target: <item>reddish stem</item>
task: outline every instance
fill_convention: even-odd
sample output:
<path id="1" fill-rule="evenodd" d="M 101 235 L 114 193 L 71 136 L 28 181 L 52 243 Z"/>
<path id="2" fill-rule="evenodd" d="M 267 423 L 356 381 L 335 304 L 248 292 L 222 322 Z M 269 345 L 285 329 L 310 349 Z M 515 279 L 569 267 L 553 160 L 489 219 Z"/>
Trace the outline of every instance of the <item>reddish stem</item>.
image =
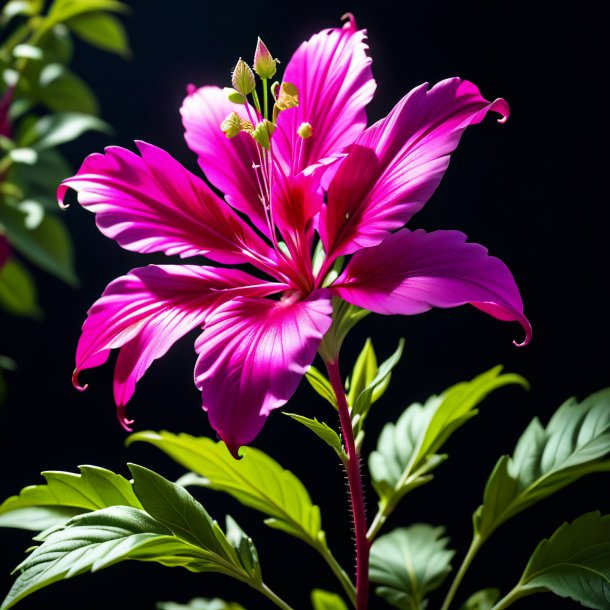
<path id="1" fill-rule="evenodd" d="M 356 606 L 357 610 L 366 610 L 368 602 L 369 577 L 368 579 L 370 544 L 366 536 L 367 530 L 364 499 L 359 456 L 356 450 L 350 414 L 341 378 L 338 362 L 326 362 L 330 382 L 337 399 L 337 403 L 345 446 L 348 458 L 347 465 L 347 471 L 356 543 L 356 589 L 357 601 Z"/>

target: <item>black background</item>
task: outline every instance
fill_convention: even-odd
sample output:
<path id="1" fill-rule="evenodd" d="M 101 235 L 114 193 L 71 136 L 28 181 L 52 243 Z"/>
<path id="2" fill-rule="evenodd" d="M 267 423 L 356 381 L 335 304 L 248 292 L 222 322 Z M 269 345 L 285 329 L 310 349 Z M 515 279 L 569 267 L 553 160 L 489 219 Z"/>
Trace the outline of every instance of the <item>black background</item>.
<path id="1" fill-rule="evenodd" d="M 439 469 L 434 483 L 410 494 L 384 530 L 415 521 L 445 524 L 461 559 L 470 537 L 470 515 L 480 501 L 484 482 L 499 454 L 511 452 L 518 435 L 535 414 L 545 422 L 556 407 L 570 395 L 582 397 L 608 384 L 609 326 L 607 322 L 608 244 L 607 148 L 608 74 L 607 22 L 591 2 L 577 2 L 567 9 L 555 3 L 431 2 L 331 2 L 282 3 L 137 0 L 127 22 L 135 57 L 128 63 L 78 44 L 74 67 L 98 92 L 104 118 L 117 129 L 114 139 L 88 136 L 66 150 L 76 167 L 83 157 L 111 142 L 125 146 L 140 138 L 163 147 L 196 172 L 195 156 L 185 147 L 178 111 L 187 83 L 229 85 L 230 71 L 238 56 L 251 57 L 258 34 L 285 63 L 301 41 L 322 28 L 338 25 L 341 14 L 351 9 L 361 27 L 367 28 L 378 91 L 368 113 L 372 121 L 384 116 L 411 87 L 458 74 L 475 82 L 487 98 L 506 97 L 513 113 L 504 127 L 489 119 L 466 134 L 439 190 L 410 226 L 461 230 L 508 263 L 519 284 L 535 334 L 531 345 L 518 350 L 510 341 L 523 337 L 517 324 L 503 324 L 469 307 L 406 318 L 370 316 L 349 337 L 342 360 L 347 371 L 367 335 L 372 337 L 380 357 L 387 357 L 404 335 L 407 349 L 387 395 L 371 413 L 365 455 L 369 452 L 384 421 L 396 418 L 405 406 L 500 363 L 530 379 L 532 391 L 505 388 L 487 400 L 480 415 L 447 444 L 450 460 Z M 125 434 L 115 420 L 111 391 L 111 365 L 84 374 L 90 391 L 79 395 L 69 384 L 74 352 L 86 310 L 110 280 L 136 266 L 164 260 L 128 253 L 98 233 L 91 215 L 73 205 L 65 216 L 75 241 L 80 290 L 73 290 L 40 274 L 40 299 L 47 317 L 40 323 L 1 316 L 1 351 L 17 360 L 20 368 L 9 378 L 11 396 L 0 412 L 2 498 L 39 479 L 43 469 L 75 470 L 77 464 L 97 464 L 125 474 L 127 460 L 145 464 L 174 479 L 183 471 L 150 446 L 124 447 Z M 271 606 L 245 587 L 222 577 L 132 562 L 50 587 L 20 604 L 25 609 L 63 609 L 154 608 L 154 601 L 218 595 L 258 609 Z M 458 598 L 479 587 L 497 585 L 506 591 L 516 580 L 536 542 L 563 522 L 593 508 L 610 512 L 609 477 L 596 474 L 502 526 L 476 560 Z M 333 454 L 310 433 L 278 412 L 272 416 L 256 443 L 301 477 L 321 507 L 328 540 L 345 567 L 353 563 L 343 475 Z M 206 435 L 212 434 L 192 382 L 194 336 L 185 339 L 149 369 L 128 409 L 137 429 L 166 429 Z M 203 492 L 199 496 L 217 520 L 229 511 L 257 541 L 266 582 L 299 609 L 308 608 L 308 591 L 314 587 L 334 588 L 333 576 L 307 546 L 261 525 L 262 518 L 216 492 Z M 30 538 L 28 532 L 2 531 L 0 566 L 2 596 L 13 582 L 8 573 L 22 558 Z M 333 411 L 304 383 L 292 401 L 291 409 L 335 423 Z M 517 608 L 573 608 L 575 604 L 546 595 L 517 602 Z M 374 514 L 375 498 L 369 488 L 369 513 Z"/>

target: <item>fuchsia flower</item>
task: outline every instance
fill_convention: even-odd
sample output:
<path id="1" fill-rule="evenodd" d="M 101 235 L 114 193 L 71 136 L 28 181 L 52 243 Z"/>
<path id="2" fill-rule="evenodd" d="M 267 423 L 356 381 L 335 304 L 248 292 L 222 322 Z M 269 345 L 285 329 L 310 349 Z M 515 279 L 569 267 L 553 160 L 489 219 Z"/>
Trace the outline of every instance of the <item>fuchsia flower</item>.
<path id="1" fill-rule="evenodd" d="M 252 270 L 194 264 L 139 267 L 112 282 L 90 309 L 77 349 L 74 382 L 77 388 L 79 372 L 105 363 L 112 349 L 120 349 L 114 377 L 114 394 L 121 422 L 128 428 L 125 409 L 138 381 L 153 361 L 164 355 L 174 342 L 196 327 L 204 329 L 196 341 L 195 382 L 212 425 L 233 453 L 256 437 L 271 411 L 287 403 L 311 363 L 331 322 L 331 296 L 380 314 L 417 314 L 435 307 L 447 308 L 469 303 L 496 318 L 521 322 L 529 342 L 531 331 L 515 281 L 507 267 L 480 245 L 466 242 L 466 236 L 456 231 L 410 231 L 402 227 L 434 193 L 464 130 L 495 110 L 503 123 L 510 113 L 505 100 L 486 101 L 474 84 L 457 78 L 415 88 L 382 120 L 366 128 L 365 108 L 375 90 L 365 33 L 351 19 L 340 29 L 323 30 L 301 45 L 286 66 L 282 87 L 276 89 L 275 123 L 265 122 L 254 106 L 230 102 L 226 92 L 216 87 L 191 88 L 181 110 L 188 146 L 193 150 L 208 181 L 225 194 L 225 201 L 163 150 L 138 141 L 138 154 L 114 146 L 87 158 L 76 175 L 62 182 L 58 194 L 61 203 L 68 187 L 77 191 L 80 204 L 94 213 L 100 231 L 130 251 L 206 258 L 224 265 L 250 264 Z M 334 282 L 328 274 L 339 257 L 352 255 Z M 318 238 L 324 249 L 323 263 L 315 263 L 311 256 Z M 242 65 L 238 77 L 250 87 L 250 75 Z"/>

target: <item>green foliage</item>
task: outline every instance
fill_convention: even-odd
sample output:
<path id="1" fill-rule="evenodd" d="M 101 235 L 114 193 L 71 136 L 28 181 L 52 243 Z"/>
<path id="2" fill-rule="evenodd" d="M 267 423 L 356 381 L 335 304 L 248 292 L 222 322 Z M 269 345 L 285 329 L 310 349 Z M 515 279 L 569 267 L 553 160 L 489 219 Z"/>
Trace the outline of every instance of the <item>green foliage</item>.
<path id="1" fill-rule="evenodd" d="M 414 524 L 409 527 L 397 529 L 386 535 L 380 537 L 372 544 L 370 560 L 370 582 L 382 585 L 376 589 L 376 593 L 392 605 L 403 610 L 423 610 L 426 605 L 426 595 L 440 586 L 451 570 L 450 563 L 455 551 L 447 549 L 448 538 L 443 538 L 444 528 L 423 524 Z"/>
<path id="2" fill-rule="evenodd" d="M 496 367 L 470 381 L 456 384 L 438 396 L 432 396 L 423 404 L 415 403 L 408 407 L 395 423 L 388 423 L 384 427 L 378 441 L 377 448 L 370 456 L 369 464 L 373 485 L 379 496 L 380 510 L 386 516 L 407 492 L 431 480 L 431 472 L 446 459 L 446 455 L 438 453 L 442 446 L 455 431 L 478 413 L 477 406 L 490 392 L 509 384 L 519 384 L 527 387 L 525 380 L 517 374 L 501 374 L 502 367 Z"/>
<path id="3" fill-rule="evenodd" d="M 265 523 L 299 538 L 318 548 L 324 544 L 324 533 L 321 527 L 320 508 L 313 504 L 305 487 L 293 473 L 284 469 L 274 460 L 263 452 L 250 447 L 243 448 L 241 460 L 235 460 L 221 441 L 217 443 L 208 438 L 191 436 L 186 434 L 175 435 L 168 432 L 157 433 L 149 431 L 132 434 L 128 442 L 143 441 L 155 445 L 176 461 L 200 476 L 189 479 L 189 483 L 228 493 L 243 504 L 260 511 L 269 516 Z"/>
<path id="4" fill-rule="evenodd" d="M 495 603 L 500 597 L 500 590 L 495 588 L 488 588 L 476 592 L 469 597 L 465 603 L 461 606 L 459 610 L 491 610 Z"/>
<path id="5" fill-rule="evenodd" d="M 12 257 L 0 270 L 0 305 L 7 311 L 15 315 L 39 318 L 42 313 L 38 305 L 36 286 L 30 274 L 24 266 Z"/>
<path id="6" fill-rule="evenodd" d="M 102 12 L 87 12 L 79 15 L 70 19 L 67 23 L 69 27 L 75 34 L 88 43 L 105 51 L 116 53 L 128 58 L 131 54 L 125 29 L 121 21 L 112 15 Z"/>
<path id="7" fill-rule="evenodd" d="M 496 465 L 486 485 L 482 504 L 473 515 L 475 533 L 484 540 L 504 521 L 577 480 L 588 473 L 610 470 L 610 461 L 604 458 L 610 451 L 610 388 L 592 394 L 580 404 L 573 398 L 565 402 L 555 413 L 545 429 L 535 417 L 517 443 L 513 457 L 503 456 Z"/>
<path id="8" fill-rule="evenodd" d="M 80 474 L 55 471 L 42 472 L 47 484 L 29 486 L 23 489 L 19 495 L 8 498 L 0 507 L 0 526 L 40 531 L 63 524 L 78 514 L 118 505 L 130 506 L 136 508 L 143 508 L 133 491 L 131 483 L 127 479 L 108 470 L 93 466 L 80 466 Z"/>
<path id="9" fill-rule="evenodd" d="M 535 550 L 518 584 L 509 595 L 497 604 L 498 608 L 507 607 L 505 600 L 512 600 L 535 593 L 548 591 L 565 598 L 570 598 L 586 607 L 598 610 L 607 610 L 610 606 L 610 515 L 601 516 L 599 512 L 593 512 L 581 516 L 571 523 L 565 523 L 557 529 L 550 539 L 542 541 Z"/>
<path id="10" fill-rule="evenodd" d="M 227 602 L 218 598 L 209 599 L 203 598 L 194 598 L 185 604 L 181 604 L 173 602 L 160 602 L 156 604 L 156 609 L 159 610 L 245 610 L 242 605 L 232 602 Z"/>
<path id="11" fill-rule="evenodd" d="M 297 414 L 284 412 L 284 414 L 304 425 L 330 446 L 340 458 L 343 462 L 347 459 L 341 440 L 337 432 L 326 424 L 315 419 L 311 419 Z"/>
<path id="12" fill-rule="evenodd" d="M 311 593 L 311 601 L 313 610 L 349 610 L 343 599 L 339 595 L 320 589 L 314 589 Z"/>
<path id="13" fill-rule="evenodd" d="M 337 409 L 336 397 L 329 381 L 317 368 L 312 365 L 309 368 L 305 376 L 313 389 L 336 409 Z"/>
<path id="14" fill-rule="evenodd" d="M 34 93 L 36 101 L 40 102 L 54 112 L 78 112 L 93 115 L 98 114 L 99 109 L 97 100 L 93 92 L 85 82 L 67 68 L 59 63 L 55 63 L 46 65 L 40 72 L 37 89 Z"/>

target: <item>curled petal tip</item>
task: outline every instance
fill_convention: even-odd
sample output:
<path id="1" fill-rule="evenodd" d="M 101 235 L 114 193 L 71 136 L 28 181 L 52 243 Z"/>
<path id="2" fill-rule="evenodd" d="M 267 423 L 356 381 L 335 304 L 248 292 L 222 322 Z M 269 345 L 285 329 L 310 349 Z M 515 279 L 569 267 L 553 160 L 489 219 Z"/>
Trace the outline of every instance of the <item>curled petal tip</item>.
<path id="1" fill-rule="evenodd" d="M 64 210 L 70 207 L 69 204 L 65 204 L 64 201 L 65 195 L 68 189 L 68 185 L 64 181 L 58 186 L 56 195 L 57 197 L 59 207 Z"/>
<path id="2" fill-rule="evenodd" d="M 88 388 L 88 384 L 81 385 L 78 379 L 79 373 L 80 373 L 79 369 L 74 369 L 72 376 L 72 379 L 73 387 L 79 391 L 84 391 Z"/>
<path id="3" fill-rule="evenodd" d="M 233 441 L 224 440 L 226 446 L 228 450 L 234 459 L 239 460 L 240 460 L 244 457 L 238 453 L 241 448 L 241 445 L 237 443 L 231 442 Z"/>
<path id="4" fill-rule="evenodd" d="M 520 342 L 513 340 L 513 344 L 517 347 L 523 347 L 527 345 L 531 341 L 532 335 L 532 328 L 528 321 L 527 323 L 523 324 L 526 334 L 524 339 Z"/>
<path id="5" fill-rule="evenodd" d="M 510 108 L 507 102 L 502 98 L 498 98 L 491 103 L 490 109 L 502 115 L 497 120 L 498 123 L 503 124 L 507 121 L 510 115 Z"/>
<path id="6" fill-rule="evenodd" d="M 345 21 L 347 23 L 344 23 L 343 28 L 345 29 L 349 29 L 356 30 L 357 26 L 356 21 L 354 15 L 350 12 L 345 12 L 341 17 L 341 21 Z"/>
<path id="7" fill-rule="evenodd" d="M 128 432 L 132 432 L 133 430 L 131 426 L 134 422 L 134 420 L 127 418 L 126 413 L 126 405 L 117 405 L 117 417 L 120 423 L 124 430 Z"/>

